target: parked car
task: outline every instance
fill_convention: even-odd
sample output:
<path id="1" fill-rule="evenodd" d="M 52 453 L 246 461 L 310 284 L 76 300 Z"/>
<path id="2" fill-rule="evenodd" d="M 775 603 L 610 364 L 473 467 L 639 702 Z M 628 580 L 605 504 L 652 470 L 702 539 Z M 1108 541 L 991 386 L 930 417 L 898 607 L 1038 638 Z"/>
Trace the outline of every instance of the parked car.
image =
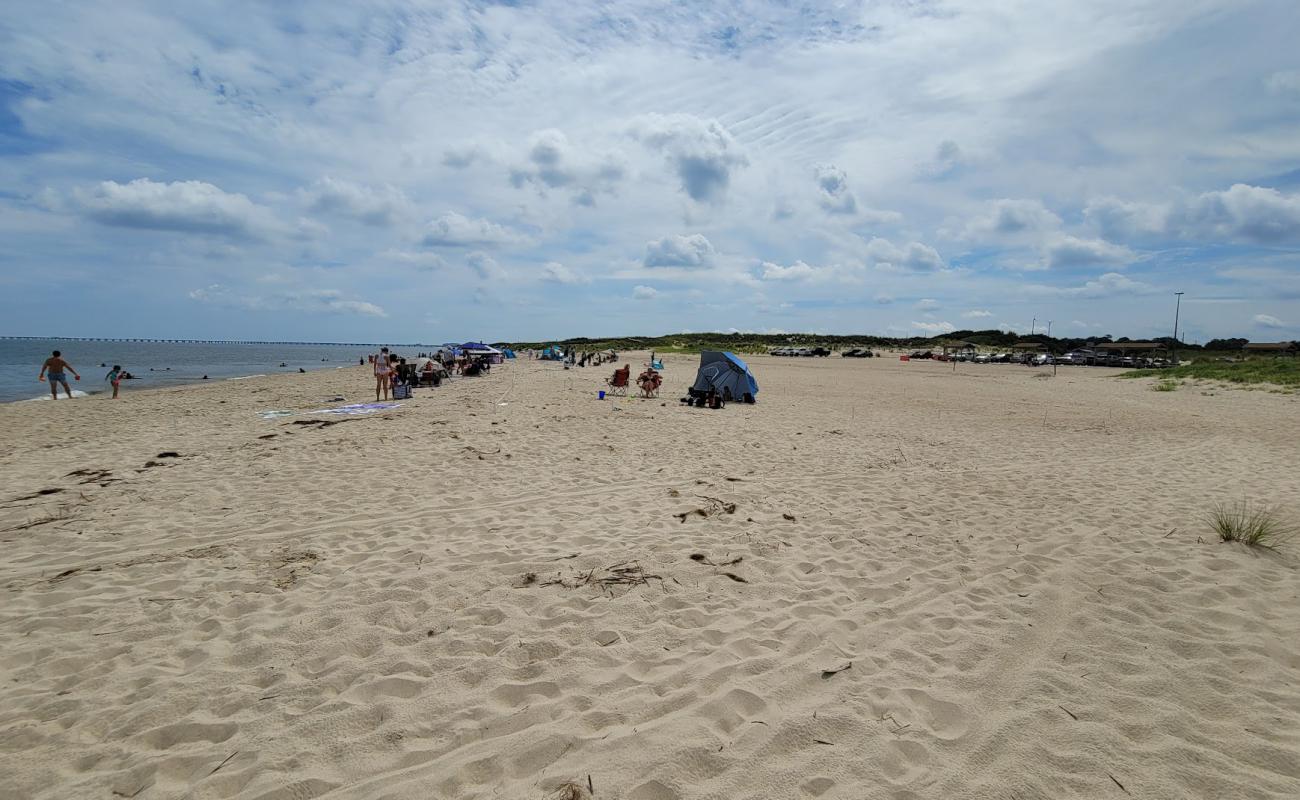
<path id="1" fill-rule="evenodd" d="M 817 357 L 826 357 L 830 356 L 832 351 L 823 347 L 816 347 L 811 349 L 811 355 Z"/>
<path id="2" fill-rule="evenodd" d="M 933 355 L 932 351 L 914 351 L 909 356 L 910 359 L 931 359 Z"/>
<path id="3" fill-rule="evenodd" d="M 841 353 L 842 357 L 863 358 L 868 358 L 873 357 L 873 353 L 869 350 L 864 348 L 854 348 Z"/>
<path id="4" fill-rule="evenodd" d="M 975 355 L 972 359 L 973 363 L 985 364 L 990 363 L 991 354 L 985 353 L 980 353 Z"/>
<path id="5" fill-rule="evenodd" d="M 1050 354 L 1043 353 L 1035 356 L 1032 363 L 1036 366 L 1042 366 L 1054 364 L 1054 357 Z"/>

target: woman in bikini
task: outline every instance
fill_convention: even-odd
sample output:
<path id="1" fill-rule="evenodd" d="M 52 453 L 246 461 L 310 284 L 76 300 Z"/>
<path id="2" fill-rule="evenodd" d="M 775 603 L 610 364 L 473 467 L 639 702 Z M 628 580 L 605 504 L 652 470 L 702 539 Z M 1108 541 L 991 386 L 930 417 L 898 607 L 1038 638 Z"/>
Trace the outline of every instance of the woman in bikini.
<path id="1" fill-rule="evenodd" d="M 383 347 L 378 355 L 373 358 L 374 372 L 376 380 L 376 402 L 380 400 L 381 390 L 385 401 L 389 398 L 391 365 L 388 347 Z"/>

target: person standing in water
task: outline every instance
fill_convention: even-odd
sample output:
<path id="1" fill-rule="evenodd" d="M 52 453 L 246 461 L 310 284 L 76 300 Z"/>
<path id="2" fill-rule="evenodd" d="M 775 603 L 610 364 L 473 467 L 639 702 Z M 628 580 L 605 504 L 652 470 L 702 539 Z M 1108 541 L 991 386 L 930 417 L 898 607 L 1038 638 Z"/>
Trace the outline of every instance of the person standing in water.
<path id="1" fill-rule="evenodd" d="M 119 393 L 119 388 L 123 372 L 121 365 L 114 365 L 111 371 L 106 375 L 105 380 L 111 384 L 112 388 L 112 399 L 118 399 Z"/>
<path id="2" fill-rule="evenodd" d="M 80 376 L 71 365 L 62 358 L 60 351 L 55 350 L 50 358 L 46 359 L 38 376 L 38 381 L 46 381 L 47 373 L 53 399 L 58 400 L 58 385 L 62 384 L 68 399 L 72 398 L 71 390 L 67 381 L 65 371 L 72 372 L 76 380 L 80 381 Z"/>

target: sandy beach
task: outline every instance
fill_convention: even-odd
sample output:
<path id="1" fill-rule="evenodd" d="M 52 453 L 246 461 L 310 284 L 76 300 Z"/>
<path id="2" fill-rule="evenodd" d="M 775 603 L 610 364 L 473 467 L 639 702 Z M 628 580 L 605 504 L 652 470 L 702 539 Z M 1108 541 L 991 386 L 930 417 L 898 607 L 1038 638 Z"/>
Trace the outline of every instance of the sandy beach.
<path id="1" fill-rule="evenodd" d="M 366 417 L 325 417 L 304 412 L 372 397 L 368 369 L 359 367 L 103 397 L 1 406 L 0 794 L 14 798 L 598 798 L 641 800 L 688 798 L 1296 798 L 1300 792 L 1300 544 L 1278 553 L 1218 542 L 1203 516 L 1216 501 L 1278 502 L 1289 520 L 1300 518 L 1300 396 L 1187 384 L 1169 393 L 1104 369 L 927 363 L 880 360 L 748 358 L 761 386 L 757 404 L 711 411 L 678 404 L 699 358 L 669 354 L 661 399 L 595 398 L 608 368 L 569 369 L 524 359 L 417 395 L 399 408 Z"/>

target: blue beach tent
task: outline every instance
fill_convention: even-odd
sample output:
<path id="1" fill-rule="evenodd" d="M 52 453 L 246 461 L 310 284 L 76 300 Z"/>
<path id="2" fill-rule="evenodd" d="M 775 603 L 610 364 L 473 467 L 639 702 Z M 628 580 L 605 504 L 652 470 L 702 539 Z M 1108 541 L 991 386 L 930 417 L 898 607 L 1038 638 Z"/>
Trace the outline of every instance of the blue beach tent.
<path id="1" fill-rule="evenodd" d="M 700 365 L 692 389 L 697 392 L 706 392 L 711 388 L 720 394 L 738 401 L 748 395 L 753 398 L 759 391 L 757 382 L 745 362 L 730 352 L 704 351 L 701 355 Z"/>

